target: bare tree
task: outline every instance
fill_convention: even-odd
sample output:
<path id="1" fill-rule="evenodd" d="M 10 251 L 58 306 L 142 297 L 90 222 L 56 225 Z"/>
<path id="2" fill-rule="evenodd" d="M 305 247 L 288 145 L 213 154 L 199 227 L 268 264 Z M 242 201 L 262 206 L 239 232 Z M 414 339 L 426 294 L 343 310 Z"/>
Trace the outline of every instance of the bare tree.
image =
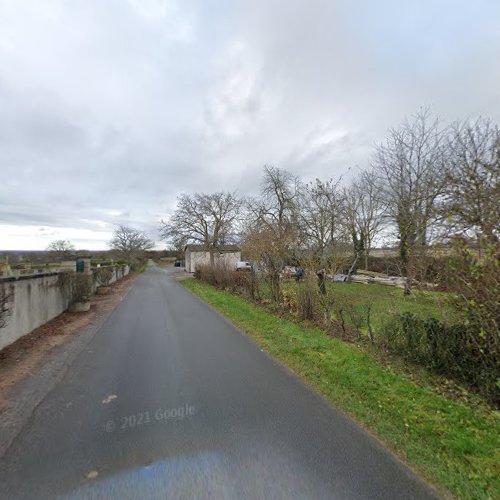
<path id="1" fill-rule="evenodd" d="M 328 285 L 334 275 L 344 272 L 350 262 L 352 253 L 352 247 L 345 238 L 340 238 L 330 245 L 328 255 L 324 258 L 320 260 L 312 255 L 306 255 L 302 258 L 302 262 L 310 277 L 316 278 L 317 299 L 324 315 L 326 329 L 330 330 L 332 323 L 332 313 L 339 304 L 338 297 L 333 286 Z"/>
<path id="2" fill-rule="evenodd" d="M 299 235 L 297 210 L 299 193 L 299 181 L 294 175 L 287 171 L 273 166 L 265 166 L 261 189 L 261 197 L 247 201 L 247 206 L 250 216 L 250 223 L 246 229 L 245 242 L 250 254 L 262 263 L 275 301 L 279 302 L 281 296 L 280 279 L 280 273 L 287 258 L 291 256 L 295 250 Z"/>
<path id="3" fill-rule="evenodd" d="M 438 120 L 433 118 L 427 109 L 416 114 L 412 121 L 406 120 L 399 129 L 391 129 L 387 141 L 377 147 L 374 168 L 379 179 L 381 192 L 387 204 L 387 215 L 397 228 L 399 239 L 399 252 L 408 283 L 405 293 L 410 293 L 416 255 L 418 249 L 426 246 L 428 238 L 429 224 L 435 215 L 436 201 L 443 191 L 444 177 L 443 172 L 445 160 L 444 133 L 440 127 Z"/>
<path id="4" fill-rule="evenodd" d="M 288 232 L 290 226 L 296 224 L 297 220 L 297 210 L 300 184 L 298 178 L 288 171 L 272 166 L 264 166 L 264 173 L 261 188 L 261 197 L 259 203 L 256 203 L 254 212 L 261 223 L 272 228 L 276 231 L 277 236 Z"/>
<path id="5" fill-rule="evenodd" d="M 172 243 L 177 247 L 190 243 L 197 243 L 203 245 L 210 253 L 212 266 L 214 262 L 214 254 L 221 246 L 234 240 L 238 230 L 238 226 L 241 216 L 243 202 L 233 193 L 218 192 L 211 194 L 197 193 L 193 195 L 183 194 L 178 197 L 177 207 L 168 221 L 162 221 L 160 231 L 163 238 Z"/>
<path id="6" fill-rule="evenodd" d="M 345 220 L 350 232 L 356 256 L 363 264 L 366 270 L 368 267 L 368 258 L 374 242 L 376 238 L 384 228 L 384 220 L 386 208 L 386 204 L 383 200 L 380 185 L 377 181 L 377 175 L 372 171 L 362 171 L 360 175 L 344 190 L 344 200 L 343 207 Z"/>
<path id="7" fill-rule="evenodd" d="M 122 256 L 133 267 L 137 266 L 137 261 L 143 256 L 144 252 L 153 248 L 155 243 L 147 237 L 145 233 L 123 225 L 119 225 L 113 233 L 113 237 L 110 243 L 110 247 Z"/>
<path id="8" fill-rule="evenodd" d="M 331 180 L 323 181 L 316 179 L 315 183 L 307 184 L 301 192 L 300 201 L 300 209 L 297 214 L 305 246 L 318 259 L 321 268 L 325 266 L 325 262 L 332 253 L 337 242 L 345 239 L 345 226 L 343 222 L 343 202 L 340 187 L 341 178 L 335 182 Z"/>
<path id="9" fill-rule="evenodd" d="M 492 244 L 499 241 L 500 225 L 500 131 L 490 120 L 481 118 L 473 122 L 466 121 L 461 123 L 455 123 L 452 128 L 452 133 L 449 143 L 450 152 L 448 165 L 446 171 L 446 182 L 443 209 L 444 218 L 448 232 L 452 234 L 475 238 L 479 247 L 483 238 Z"/>
<path id="10" fill-rule="evenodd" d="M 64 240 L 60 239 L 62 240 L 57 240 L 53 241 L 48 245 L 47 250 L 55 254 L 59 257 L 66 257 L 70 255 L 75 249 L 74 245 L 68 240 Z"/>

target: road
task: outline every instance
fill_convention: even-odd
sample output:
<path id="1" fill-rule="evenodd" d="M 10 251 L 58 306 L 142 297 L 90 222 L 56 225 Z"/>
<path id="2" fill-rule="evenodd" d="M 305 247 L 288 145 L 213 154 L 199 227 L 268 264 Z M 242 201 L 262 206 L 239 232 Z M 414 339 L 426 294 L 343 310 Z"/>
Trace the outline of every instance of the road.
<path id="1" fill-rule="evenodd" d="M 231 499 L 248 498 L 435 499 L 431 490 L 390 453 L 351 420 L 335 409 L 208 306 L 189 293 L 173 277 L 173 272 L 151 266 L 133 284 L 128 293 L 73 363 L 62 380 L 37 408 L 26 426 L 0 461 L 0 498 L 204 498 Z"/>

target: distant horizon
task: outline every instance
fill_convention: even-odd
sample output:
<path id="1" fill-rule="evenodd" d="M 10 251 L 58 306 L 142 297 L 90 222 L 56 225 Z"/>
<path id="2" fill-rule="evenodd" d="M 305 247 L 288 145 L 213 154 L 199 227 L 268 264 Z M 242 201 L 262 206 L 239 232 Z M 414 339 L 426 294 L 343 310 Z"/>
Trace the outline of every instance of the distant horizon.
<path id="1" fill-rule="evenodd" d="M 0 253 L 20 253 L 24 252 L 28 253 L 33 252 L 49 252 L 58 253 L 55 251 L 45 248 L 43 249 L 0 249 Z M 109 248 L 76 248 L 70 252 L 84 252 L 86 251 L 91 252 L 110 252 L 117 251 Z M 164 251 L 169 249 L 167 248 L 158 248 L 154 247 L 151 251 Z M 162 244 L 166 247 L 166 243 Z"/>
<path id="2" fill-rule="evenodd" d="M 287 2 L 279 0 L 232 2 L 137 0 L 71 2 L 28 0 L 13 2 L 0 0 L 0 171 L 0 243 L 8 248 L 44 249 L 52 240 L 66 239 L 92 250 L 104 250 L 119 223 L 143 231 L 161 247 L 158 225 L 173 212 L 179 194 L 225 190 L 247 197 L 258 193 L 263 165 L 271 164 L 309 181 L 343 178 L 347 182 L 371 163 L 375 145 L 384 141 L 388 131 L 427 106 L 444 123 L 486 115 L 500 124 L 500 66 L 490 63 L 500 59 L 499 31 L 500 1 L 483 1 L 357 2 L 319 0 L 314 2 Z"/>

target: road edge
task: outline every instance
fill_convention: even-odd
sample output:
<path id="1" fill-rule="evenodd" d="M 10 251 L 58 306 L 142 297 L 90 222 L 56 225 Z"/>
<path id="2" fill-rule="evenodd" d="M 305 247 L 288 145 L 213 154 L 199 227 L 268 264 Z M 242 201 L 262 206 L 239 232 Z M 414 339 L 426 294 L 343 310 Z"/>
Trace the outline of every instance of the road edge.
<path id="1" fill-rule="evenodd" d="M 94 322 L 81 328 L 64 342 L 53 349 L 43 358 L 32 374 L 22 379 L 9 391 L 11 395 L 7 396 L 4 407 L 0 412 L 0 459 L 5 455 L 18 436 L 33 417 L 36 410 L 58 383 L 62 380 L 77 357 L 86 347 L 105 324 L 112 316 L 117 308 L 126 298 L 135 280 L 133 279 L 121 298 L 110 311 L 101 311 Z"/>
<path id="2" fill-rule="evenodd" d="M 274 356 L 260 345 L 251 335 L 234 323 L 219 310 L 186 287 L 182 282 L 183 280 L 176 280 L 181 287 L 216 314 L 228 324 L 232 326 L 249 343 L 256 348 L 289 376 L 294 378 L 297 382 L 309 390 L 325 405 L 342 415 L 343 418 L 349 421 L 360 429 L 367 437 L 373 441 L 376 447 L 390 454 L 403 473 L 419 482 L 433 494 L 436 499 L 451 499 L 456 498 L 443 486 L 438 484 L 423 476 L 419 470 L 412 464 L 402 457 L 382 439 L 368 427 L 358 420 L 351 414 L 325 397 L 320 391 L 281 360 Z"/>

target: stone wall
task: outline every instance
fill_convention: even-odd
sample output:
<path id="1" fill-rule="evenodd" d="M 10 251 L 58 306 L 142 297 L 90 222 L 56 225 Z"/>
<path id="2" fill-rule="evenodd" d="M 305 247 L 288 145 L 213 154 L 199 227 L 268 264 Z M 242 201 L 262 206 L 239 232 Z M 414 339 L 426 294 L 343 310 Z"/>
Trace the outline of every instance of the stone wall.
<path id="1" fill-rule="evenodd" d="M 62 273 L 37 274 L 39 275 L 6 278 L 0 279 L 0 286 L 11 292 L 12 299 L 9 305 L 10 314 L 6 319 L 6 325 L 0 329 L 0 350 L 62 313 L 69 307 L 70 297 L 67 287 L 61 286 Z M 114 267 L 111 283 L 115 282 L 129 273 L 129 266 Z M 94 281 L 94 290 L 98 286 Z"/>
<path id="2" fill-rule="evenodd" d="M 0 329 L 0 349 L 12 343 L 24 335 L 30 332 L 66 310 L 69 305 L 69 295 L 59 284 L 59 274 L 41 275 L 19 280 L 1 282 L 0 285 L 9 289 L 12 295 L 12 300 L 9 305 L 10 313 L 6 320 L 6 325 Z"/>

